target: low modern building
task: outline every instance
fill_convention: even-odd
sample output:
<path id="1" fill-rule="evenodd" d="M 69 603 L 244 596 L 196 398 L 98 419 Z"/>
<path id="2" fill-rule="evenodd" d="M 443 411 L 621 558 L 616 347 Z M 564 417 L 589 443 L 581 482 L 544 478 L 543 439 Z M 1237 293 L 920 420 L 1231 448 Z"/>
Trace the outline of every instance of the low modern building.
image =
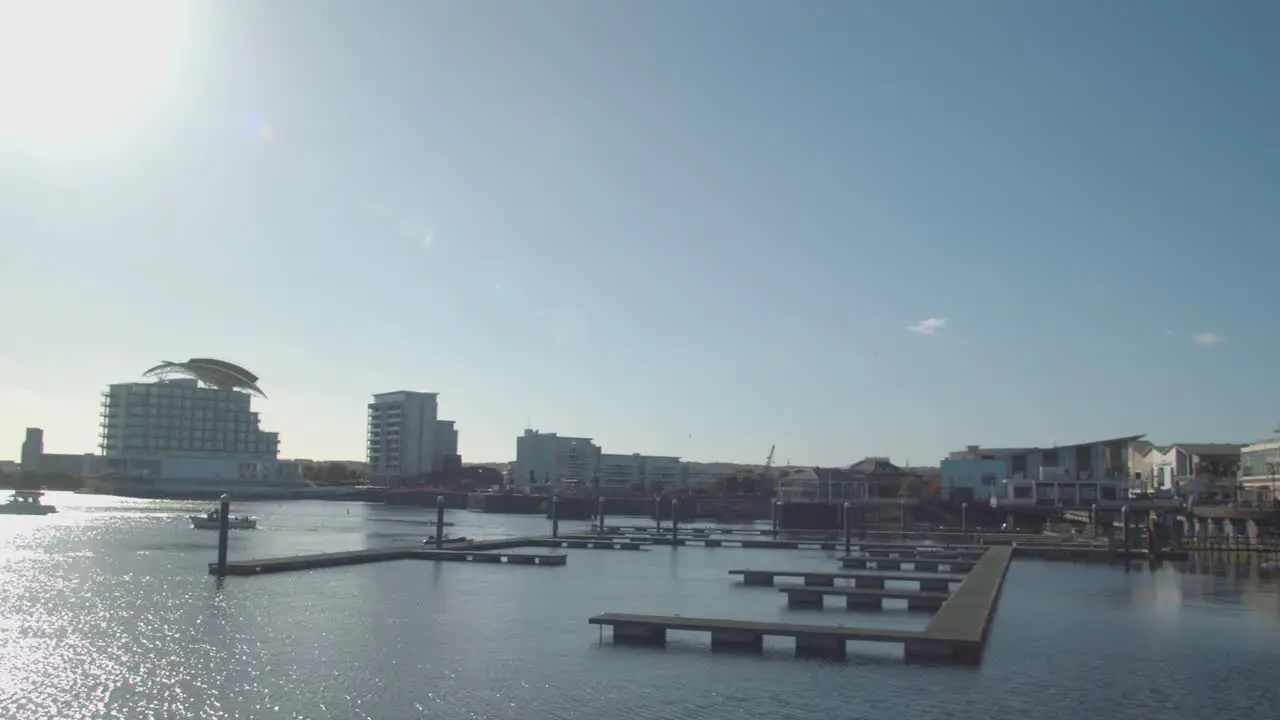
<path id="1" fill-rule="evenodd" d="M 675 490 L 681 486 L 682 472 L 680 458 L 670 456 L 652 456 L 635 453 L 631 454 L 603 454 L 599 455 L 598 483 L 597 488 L 600 495 L 610 497 L 647 496 Z"/>
<path id="2" fill-rule="evenodd" d="M 368 407 L 367 434 L 367 462 L 371 477 L 376 483 L 394 486 L 425 478 L 432 473 L 442 472 L 458 454 L 458 435 L 453 421 L 438 419 L 438 393 L 396 391 L 376 394 Z"/>
<path id="3" fill-rule="evenodd" d="M 1118 502 L 1128 498 L 1132 482 L 1130 466 L 1131 445 L 1144 436 L 1134 435 L 1125 437 L 1053 447 L 985 448 L 975 445 L 953 453 L 941 463 L 941 489 L 944 496 L 954 499 L 996 498 L 1000 504 L 1010 506 L 1087 507 L 1095 503 Z"/>
<path id="4" fill-rule="evenodd" d="M 1135 459 L 1135 465 L 1132 469 L 1135 483 L 1145 492 L 1203 499 L 1233 497 L 1241 460 L 1241 445 L 1218 443 L 1176 443 L 1166 446 L 1150 446 Z"/>
<path id="5" fill-rule="evenodd" d="M 1240 451 L 1238 482 L 1242 500 L 1259 504 L 1270 505 L 1280 503 L 1280 437 L 1243 446 Z"/>
<path id="6" fill-rule="evenodd" d="M 512 481 L 513 488 L 525 488 L 544 486 L 557 491 L 569 486 L 587 491 L 594 486 L 594 476 L 600 466 L 602 449 L 589 438 L 560 436 L 555 433 L 544 433 L 530 428 L 517 438 L 517 456 Z"/>

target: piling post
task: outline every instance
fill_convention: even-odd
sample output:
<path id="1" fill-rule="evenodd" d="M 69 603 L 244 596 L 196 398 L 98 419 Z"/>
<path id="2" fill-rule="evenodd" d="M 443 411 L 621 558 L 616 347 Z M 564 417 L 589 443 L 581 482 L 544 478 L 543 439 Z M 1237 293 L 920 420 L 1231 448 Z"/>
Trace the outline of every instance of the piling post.
<path id="1" fill-rule="evenodd" d="M 444 529 L 445 499 L 443 495 L 438 495 L 436 499 L 436 549 L 442 549 Z"/>
<path id="2" fill-rule="evenodd" d="M 780 501 L 774 500 L 771 505 L 772 538 L 776 541 L 779 531 L 781 505 Z"/>
<path id="3" fill-rule="evenodd" d="M 220 499 L 219 514 L 219 532 L 217 566 L 217 577 L 226 577 L 229 535 L 230 501 L 229 495 L 223 494 Z"/>
<path id="4" fill-rule="evenodd" d="M 672 534 L 672 543 L 673 549 L 678 547 L 679 518 L 678 509 L 679 500 L 677 497 L 673 497 L 671 506 L 672 514 L 671 522 Z"/>
<path id="5" fill-rule="evenodd" d="M 552 537 L 558 537 L 558 507 L 560 500 L 559 495 L 554 495 L 551 500 L 551 512 L 550 512 L 552 524 Z"/>
<path id="6" fill-rule="evenodd" d="M 851 518 L 851 506 L 849 502 L 844 502 L 842 507 L 843 513 L 844 553 L 847 558 L 851 553 L 851 541 L 852 537 Z"/>
<path id="7" fill-rule="evenodd" d="M 605 512 L 605 497 L 601 495 L 598 499 L 598 507 L 597 511 L 598 523 L 598 532 L 602 537 L 606 531 L 605 523 L 606 519 Z"/>
<path id="8" fill-rule="evenodd" d="M 662 527 L 661 522 L 661 496 L 656 495 L 654 498 L 654 516 L 656 524 L 656 528 L 658 532 L 661 532 Z"/>
<path id="9" fill-rule="evenodd" d="M 962 501 L 961 506 L 961 526 L 962 536 L 967 536 L 967 509 L 968 501 Z M 963 540 L 967 543 L 967 538 Z"/>
<path id="10" fill-rule="evenodd" d="M 1127 504 L 1121 507 L 1121 520 L 1123 539 L 1123 549 L 1126 554 L 1128 554 L 1130 547 L 1129 524 L 1129 508 Z"/>
<path id="11" fill-rule="evenodd" d="M 1099 535 L 1099 531 L 1097 519 L 1097 504 L 1095 503 L 1090 506 L 1090 523 L 1093 534 L 1095 538 Z"/>

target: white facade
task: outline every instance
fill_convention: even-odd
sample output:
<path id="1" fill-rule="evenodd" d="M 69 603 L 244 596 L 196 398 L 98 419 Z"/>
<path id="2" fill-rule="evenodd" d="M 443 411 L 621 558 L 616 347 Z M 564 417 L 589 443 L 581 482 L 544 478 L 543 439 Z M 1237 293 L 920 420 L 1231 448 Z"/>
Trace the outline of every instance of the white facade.
<path id="1" fill-rule="evenodd" d="M 679 458 L 670 456 L 651 456 L 638 454 L 600 454 L 598 475 L 599 479 L 598 491 L 600 495 L 611 497 L 652 494 L 675 489 L 681 486 L 682 470 Z"/>
<path id="2" fill-rule="evenodd" d="M 548 486 L 555 489 L 565 484 L 572 484 L 582 488 L 589 488 L 594 474 L 599 466 L 601 458 L 600 448 L 589 438 L 559 436 L 554 433 L 542 433 L 536 430 L 526 429 L 523 435 L 517 437 L 517 457 L 512 482 L 515 487 Z"/>
<path id="3" fill-rule="evenodd" d="M 1051 448 L 984 448 L 973 446 L 955 453 L 942 462 L 943 487 L 945 491 L 948 476 L 960 477 L 964 461 L 991 461 L 983 464 L 980 477 L 996 474 L 1001 485 L 994 495 L 1003 503 L 1047 506 L 1086 507 L 1097 502 L 1120 501 L 1128 497 L 1131 484 L 1130 462 L 1132 445 L 1141 435 Z"/>
<path id="4" fill-rule="evenodd" d="M 1245 500 L 1266 504 L 1280 503 L 1280 438 L 1251 444 L 1242 448 L 1240 456 L 1239 485 Z"/>
<path id="5" fill-rule="evenodd" d="M 403 477 L 417 477 L 442 470 L 446 456 L 457 455 L 457 432 L 452 421 L 438 419 L 438 393 L 399 391 L 373 395 L 373 402 L 368 405 L 367 458 L 370 473 L 377 478 Z"/>
<path id="6" fill-rule="evenodd" d="M 228 491 L 281 482 L 282 475 L 277 459 L 279 442 L 277 433 L 262 431 L 258 413 L 251 410 L 251 396 L 235 390 L 203 387 L 195 379 L 178 379 L 147 383 L 112 384 L 103 395 L 100 436 L 104 475 L 118 480 L 141 481 L 159 491 L 219 489 Z"/>

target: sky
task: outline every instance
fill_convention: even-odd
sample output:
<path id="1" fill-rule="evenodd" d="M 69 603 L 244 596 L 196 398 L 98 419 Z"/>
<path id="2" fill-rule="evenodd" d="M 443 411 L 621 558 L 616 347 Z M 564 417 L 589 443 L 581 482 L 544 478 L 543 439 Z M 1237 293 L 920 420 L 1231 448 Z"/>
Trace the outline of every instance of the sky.
<path id="1" fill-rule="evenodd" d="M 1032 447 L 1143 433 L 1158 442 L 1256 441 L 1278 425 L 1280 214 L 1280 4 L 1265 0 L 995 2 L 704 0 L 697 2 L 326 0 L 290 3 L 48 0 L 0 10 L 0 460 L 18 456 L 24 426 L 44 427 L 47 452 L 96 452 L 100 392 L 164 360 L 218 356 L 261 376 L 263 427 L 281 433 L 282 457 L 362 459 L 370 394 L 401 389 L 439 392 L 441 417 L 457 420 L 464 461 L 509 461 L 524 427 L 595 439 L 605 450 L 760 463 L 776 444 L 776 462 L 829 465 L 881 454 L 920 466 L 970 444 Z"/>

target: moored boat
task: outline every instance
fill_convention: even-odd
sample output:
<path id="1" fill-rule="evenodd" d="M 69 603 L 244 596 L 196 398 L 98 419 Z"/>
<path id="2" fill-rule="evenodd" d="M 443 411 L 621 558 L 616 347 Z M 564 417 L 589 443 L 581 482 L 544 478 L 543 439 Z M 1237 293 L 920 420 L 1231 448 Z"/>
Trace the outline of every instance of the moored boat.
<path id="1" fill-rule="evenodd" d="M 45 493 L 38 490 L 15 490 L 6 503 L 0 506 L 0 514 L 27 515 L 45 515 L 58 512 L 55 506 L 43 504 L 40 499 Z"/>
<path id="2" fill-rule="evenodd" d="M 220 519 L 219 514 L 217 510 L 201 515 L 191 515 L 189 518 L 194 529 L 216 530 L 220 528 Z M 257 519 L 249 516 L 231 516 L 227 519 L 228 529 L 257 529 Z"/>

